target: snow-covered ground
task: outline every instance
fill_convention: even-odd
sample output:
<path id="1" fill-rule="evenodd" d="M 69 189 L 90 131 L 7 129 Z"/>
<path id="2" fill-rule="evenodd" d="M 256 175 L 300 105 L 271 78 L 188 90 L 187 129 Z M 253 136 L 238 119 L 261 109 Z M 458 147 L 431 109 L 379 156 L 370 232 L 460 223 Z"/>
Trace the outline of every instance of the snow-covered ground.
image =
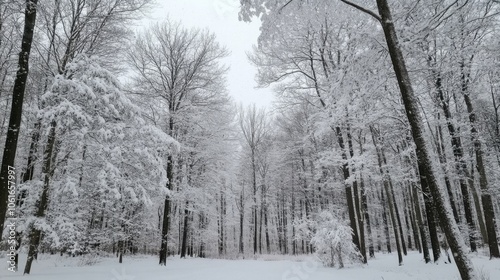
<path id="1" fill-rule="evenodd" d="M 153 256 L 145 256 L 137 257 L 125 256 L 123 264 L 119 264 L 117 259 L 113 258 L 102 259 L 96 264 L 92 266 L 78 266 L 78 258 L 41 255 L 39 260 L 33 263 L 31 276 L 23 276 L 21 271 L 14 273 L 7 270 L 6 257 L 1 257 L 0 276 L 2 280 L 19 279 L 50 280 L 185 280 L 327 280 L 358 279 L 375 280 L 430 279 L 435 280 L 460 279 L 455 264 L 424 264 L 419 253 L 411 252 L 405 257 L 404 266 L 397 266 L 397 256 L 393 254 L 378 254 L 376 258 L 369 260 L 369 264 L 364 266 L 350 266 L 344 269 L 328 268 L 323 267 L 310 256 L 287 257 L 283 256 L 260 256 L 255 260 L 188 259 L 170 258 L 166 267 L 160 267 L 157 263 L 157 258 Z M 500 280 L 500 260 L 489 261 L 487 257 L 478 255 L 473 258 L 474 263 L 479 272 L 493 280 Z M 21 265 L 24 267 L 25 259 L 21 258 Z"/>

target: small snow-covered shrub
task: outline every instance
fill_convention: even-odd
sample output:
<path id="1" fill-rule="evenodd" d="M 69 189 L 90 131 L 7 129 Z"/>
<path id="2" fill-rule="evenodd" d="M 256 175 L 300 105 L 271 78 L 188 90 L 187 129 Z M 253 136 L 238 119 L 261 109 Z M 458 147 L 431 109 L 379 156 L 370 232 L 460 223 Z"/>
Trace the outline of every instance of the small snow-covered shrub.
<path id="1" fill-rule="evenodd" d="M 90 252 L 92 253 L 88 253 L 81 256 L 77 264 L 79 266 L 92 266 L 100 262 L 101 260 L 101 259 L 100 255 L 96 252 Z"/>
<path id="2" fill-rule="evenodd" d="M 347 224 L 332 213 L 327 211 L 320 213 L 316 229 L 311 241 L 316 250 L 317 255 L 325 266 L 343 268 L 346 262 L 355 262 L 360 260 L 360 255 L 352 241 L 352 229 Z"/>

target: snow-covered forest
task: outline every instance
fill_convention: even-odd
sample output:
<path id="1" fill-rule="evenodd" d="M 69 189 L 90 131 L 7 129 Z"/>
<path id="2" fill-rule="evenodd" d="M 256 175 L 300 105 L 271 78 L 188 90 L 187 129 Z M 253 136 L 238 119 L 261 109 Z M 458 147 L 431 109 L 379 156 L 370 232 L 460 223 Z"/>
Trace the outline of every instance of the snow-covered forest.
<path id="1" fill-rule="evenodd" d="M 371 279 L 420 279 L 418 270 L 445 271 L 432 276 L 444 279 L 500 279 L 500 5 L 498 0 L 234 0 L 239 7 L 233 16 L 244 22 L 261 21 L 260 35 L 247 58 L 257 71 L 254 87 L 273 89 L 274 103 L 263 107 L 236 101 L 226 83 L 231 52 L 210 29 L 191 27 L 165 14 L 162 20 L 141 26 L 142 20 L 164 0 L 0 0 L 0 154 L 2 158 L 0 177 L 0 277 L 37 277 L 37 271 L 53 280 L 58 267 L 47 270 L 45 259 L 51 258 L 91 268 L 102 263 L 125 265 L 140 262 L 154 265 L 155 276 L 134 275 L 136 279 L 165 279 L 173 266 L 186 271 L 175 271 L 176 279 L 211 279 L 211 272 L 193 276 L 187 272 L 212 265 L 200 259 L 304 260 L 308 255 L 325 267 L 318 278 L 270 264 L 255 266 L 255 270 L 273 270 L 254 279 L 353 279 L 343 270 L 372 269 L 388 264 L 389 270 L 407 266 L 405 274 L 362 276 Z M 235 279 L 226 275 L 218 270 L 213 279 Z"/>

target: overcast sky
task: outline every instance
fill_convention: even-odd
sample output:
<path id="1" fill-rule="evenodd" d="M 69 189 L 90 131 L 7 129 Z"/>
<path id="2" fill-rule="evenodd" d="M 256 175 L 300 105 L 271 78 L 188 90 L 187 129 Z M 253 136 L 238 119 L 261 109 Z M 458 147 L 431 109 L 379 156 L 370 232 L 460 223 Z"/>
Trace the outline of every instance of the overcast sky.
<path id="1" fill-rule="evenodd" d="M 146 25 L 150 22 L 162 21 L 167 16 L 174 20 L 181 21 L 185 26 L 190 27 L 208 28 L 211 32 L 215 33 L 219 42 L 227 47 L 231 53 L 229 57 L 224 61 L 230 68 L 228 75 L 228 90 L 235 101 L 244 105 L 255 103 L 259 107 L 263 106 L 270 107 L 273 97 L 270 89 L 256 89 L 255 75 L 256 71 L 255 67 L 251 65 L 246 56 L 246 52 L 252 50 L 252 45 L 256 44 L 259 33 L 260 21 L 257 19 L 251 23 L 242 22 L 238 21 L 239 0 L 157 0 L 158 6 L 148 15 L 148 19 L 144 21 Z"/>

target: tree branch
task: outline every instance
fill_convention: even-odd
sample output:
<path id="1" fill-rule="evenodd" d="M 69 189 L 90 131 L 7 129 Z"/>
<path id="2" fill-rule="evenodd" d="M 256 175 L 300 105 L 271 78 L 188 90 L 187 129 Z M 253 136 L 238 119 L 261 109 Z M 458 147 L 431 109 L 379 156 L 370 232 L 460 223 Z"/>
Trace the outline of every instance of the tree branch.
<path id="1" fill-rule="evenodd" d="M 371 16 L 377 20 L 379 22 L 381 22 L 381 18 L 379 15 L 368 9 L 358 5 L 350 1 L 344 0 L 340 0 L 340 1 L 357 9 Z"/>

